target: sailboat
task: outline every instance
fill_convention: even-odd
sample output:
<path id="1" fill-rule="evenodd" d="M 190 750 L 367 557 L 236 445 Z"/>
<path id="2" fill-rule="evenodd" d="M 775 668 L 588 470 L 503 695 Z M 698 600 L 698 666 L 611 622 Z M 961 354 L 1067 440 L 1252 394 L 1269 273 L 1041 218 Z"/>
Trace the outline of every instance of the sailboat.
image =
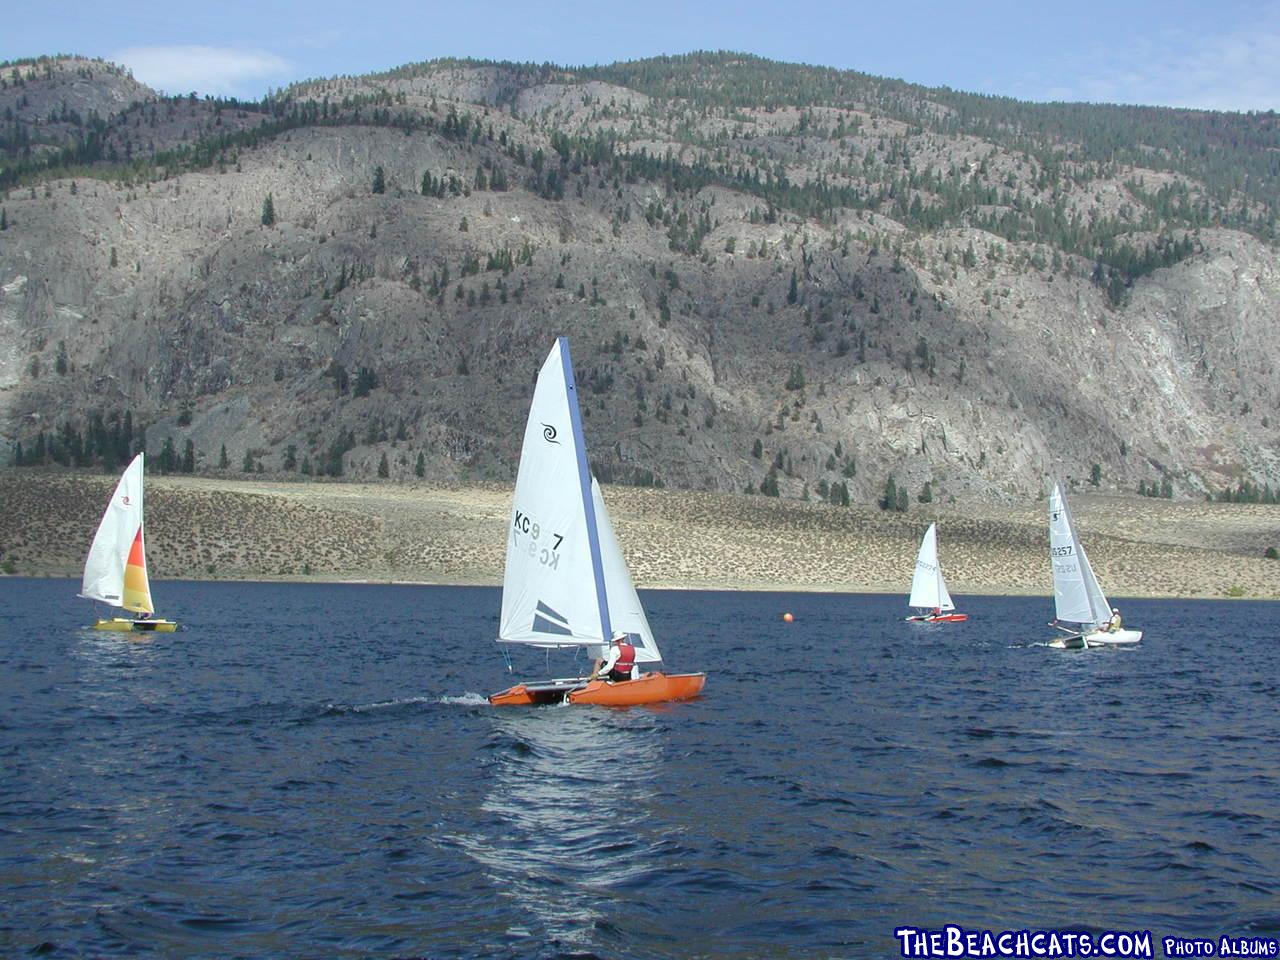
<path id="1" fill-rule="evenodd" d="M 662 657 L 622 555 L 597 482 L 590 474 L 567 337 L 557 339 L 538 375 L 525 432 L 509 527 L 498 642 L 545 648 L 585 648 L 590 657 L 600 656 L 616 631 L 624 632 L 635 651 L 636 666 L 661 663 Z M 652 672 L 620 682 L 580 677 L 521 683 L 488 698 L 494 705 L 521 705 L 563 702 L 623 706 L 684 699 L 699 694 L 705 682 L 705 673 L 671 674 Z"/>
<path id="2" fill-rule="evenodd" d="M 138 631 L 173 632 L 177 625 L 173 621 L 151 618 L 154 610 L 146 567 L 143 525 L 143 489 L 144 455 L 139 453 L 127 467 L 113 493 L 94 538 L 85 565 L 80 596 L 110 604 L 140 615 L 134 618 L 118 617 L 98 620 L 92 627 L 98 630 L 124 632 Z"/>
<path id="3" fill-rule="evenodd" d="M 1099 584 L 1077 535 L 1068 505 L 1059 485 L 1055 484 L 1049 503 L 1050 554 L 1055 594 L 1055 619 L 1052 624 L 1066 635 L 1051 641 L 1051 646 L 1069 649 L 1086 649 L 1091 647 L 1135 644 L 1141 640 L 1143 632 L 1127 629 L 1109 629 L 1112 609 Z M 1074 624 L 1064 628 L 1061 623 Z"/>
<path id="4" fill-rule="evenodd" d="M 923 622 L 938 623 L 963 622 L 967 620 L 967 615 L 954 612 L 955 606 L 948 592 L 937 555 L 936 524 L 930 524 L 923 537 L 917 557 L 908 604 L 910 608 L 927 611 L 906 617 L 907 622 Z"/>

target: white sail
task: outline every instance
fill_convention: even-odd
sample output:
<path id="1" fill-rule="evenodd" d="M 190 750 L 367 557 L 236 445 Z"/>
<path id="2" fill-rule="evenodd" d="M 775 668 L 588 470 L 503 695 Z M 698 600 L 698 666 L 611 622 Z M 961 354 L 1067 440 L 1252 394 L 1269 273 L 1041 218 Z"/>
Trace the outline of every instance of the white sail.
<path id="1" fill-rule="evenodd" d="M 936 524 L 931 524 L 924 535 L 916 561 L 908 607 L 918 608 L 937 609 L 945 612 L 954 610 L 955 606 L 948 592 L 937 555 Z"/>
<path id="2" fill-rule="evenodd" d="M 550 647 L 605 644 L 612 632 L 577 397 L 567 340 L 559 337 L 539 373 L 525 431 L 509 527 L 499 637 L 503 641 Z"/>
<path id="3" fill-rule="evenodd" d="M 143 454 L 138 454 L 126 469 L 113 493 L 94 538 L 85 565 L 80 595 L 139 612 L 153 612 L 142 544 L 143 510 Z M 126 565 L 131 568 L 126 579 Z"/>
<path id="4" fill-rule="evenodd" d="M 1089 626 L 1105 624 L 1110 619 L 1110 604 L 1103 594 L 1075 530 L 1067 503 L 1056 483 L 1049 501 L 1050 551 L 1055 593 L 1055 611 L 1057 620 Z"/>
<path id="5" fill-rule="evenodd" d="M 660 662 L 662 658 L 629 573 L 601 495 L 599 484 L 592 478 L 592 494 L 599 534 L 600 549 L 608 602 L 609 615 L 613 629 L 627 633 L 636 653 L 636 661 L 643 663 Z"/>

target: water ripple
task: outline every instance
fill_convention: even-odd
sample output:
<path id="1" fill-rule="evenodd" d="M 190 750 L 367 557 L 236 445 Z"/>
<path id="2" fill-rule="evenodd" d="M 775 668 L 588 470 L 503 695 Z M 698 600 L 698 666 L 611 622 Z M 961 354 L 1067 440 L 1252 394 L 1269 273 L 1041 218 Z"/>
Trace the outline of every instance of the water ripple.
<path id="1" fill-rule="evenodd" d="M 644 599 L 674 667 L 712 671 L 703 699 L 651 709 L 491 708 L 483 693 L 511 683 L 494 645 L 498 591 L 478 589 L 167 583 L 156 586 L 188 631 L 139 645 L 81 630 L 70 582 L 30 581 L 6 594 L 4 616 L 42 627 L 0 635 L 0 876 L 6 896 L 0 955 L 220 957 L 870 957 L 896 955 L 895 925 L 954 922 L 1003 928 L 1152 929 L 1156 934 L 1276 936 L 1280 826 L 1276 649 L 1267 605 L 1126 601 L 1149 635 L 1137 651 L 1050 650 L 1031 631 L 1046 618 L 1044 599 L 973 598 L 970 623 L 922 634 L 901 623 L 903 598 L 654 593 Z M 515 651 L 517 676 L 546 675 L 544 653 Z M 1195 625 L 1215 618 L 1212 656 Z"/>

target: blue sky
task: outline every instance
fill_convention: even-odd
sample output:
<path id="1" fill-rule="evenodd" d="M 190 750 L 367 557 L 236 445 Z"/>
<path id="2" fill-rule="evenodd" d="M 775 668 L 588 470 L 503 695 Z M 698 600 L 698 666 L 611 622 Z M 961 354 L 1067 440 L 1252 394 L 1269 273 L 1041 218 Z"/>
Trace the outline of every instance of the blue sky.
<path id="1" fill-rule="evenodd" d="M 706 49 L 740 50 L 784 61 L 826 65 L 965 90 L 1036 100 L 1086 100 L 1234 110 L 1280 109 L 1280 0 L 1080 2 L 1068 7 L 1029 0 L 977 3 L 898 0 L 894 3 L 828 0 L 697 0 L 615 4 L 587 0 L 495 1 L 477 5 L 426 0 L 364 4 L 326 0 L 248 3 L 240 0 L 188 5 L 131 2 L 91 3 L 76 1 L 51 8 L 33 2 L 13 5 L 0 38 L 0 61 L 52 53 L 76 53 L 124 63 L 144 82 L 170 93 L 191 92 L 254 98 L 294 80 L 341 74 L 359 74 L 446 55 L 579 65 Z"/>

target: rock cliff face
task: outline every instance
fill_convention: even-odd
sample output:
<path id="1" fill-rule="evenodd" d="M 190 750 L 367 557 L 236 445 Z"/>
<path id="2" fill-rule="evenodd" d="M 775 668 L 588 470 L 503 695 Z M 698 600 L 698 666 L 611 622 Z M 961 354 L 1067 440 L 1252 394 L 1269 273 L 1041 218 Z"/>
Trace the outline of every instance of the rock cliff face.
<path id="1" fill-rule="evenodd" d="M 154 456 L 170 438 L 179 457 L 190 440 L 197 470 L 240 469 L 437 479 L 512 477 L 533 375 L 556 335 L 570 336 L 593 464 L 604 479 L 716 490 L 772 489 L 786 496 L 879 498 L 889 476 L 912 497 L 1002 500 L 1031 494 L 1052 474 L 1123 491 L 1164 481 L 1181 497 L 1249 483 L 1280 484 L 1279 271 L 1272 208 L 1254 192 L 1219 187 L 1218 168 L 1178 166 L 1168 143 L 1134 133 L 1133 161 L 1099 162 L 1063 132 L 1005 136 L 998 121 L 966 119 L 960 96 L 855 76 L 710 56 L 694 65 L 701 87 L 676 84 L 687 65 L 656 63 L 646 75 L 455 63 L 426 64 L 377 76 L 299 85 L 265 107 L 157 97 L 107 65 L 69 59 L 1 69 L 0 106 L 26 118 L 19 127 L 77 152 L 78 166 L 36 161 L 7 139 L 0 255 L 0 432 L 12 452 L 78 442 L 129 414 Z M 790 104 L 753 87 L 751 68 L 796 84 Z M 73 89 L 83 121 L 42 122 Z M 705 76 L 741 87 L 732 99 L 711 98 Z M 1246 166 L 1267 143 L 1237 148 Z M 1257 117 L 1260 141 L 1275 132 Z"/>

